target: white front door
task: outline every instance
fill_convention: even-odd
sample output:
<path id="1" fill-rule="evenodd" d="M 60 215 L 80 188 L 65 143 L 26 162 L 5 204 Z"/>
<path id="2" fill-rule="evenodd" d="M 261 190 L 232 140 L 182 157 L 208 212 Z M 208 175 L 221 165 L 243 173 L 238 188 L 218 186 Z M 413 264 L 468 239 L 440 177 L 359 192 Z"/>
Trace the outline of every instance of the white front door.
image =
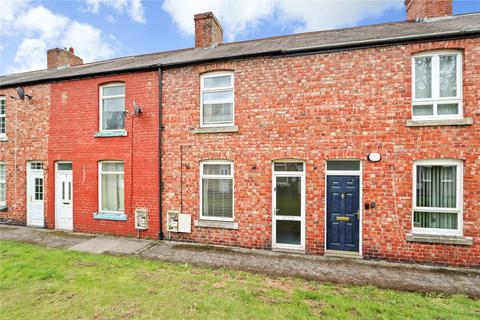
<path id="1" fill-rule="evenodd" d="M 73 230 L 73 194 L 72 171 L 72 163 L 57 163 L 56 168 L 55 209 L 55 227 L 58 229 L 69 230 Z"/>
<path id="2" fill-rule="evenodd" d="M 29 226 L 44 227 L 44 182 L 43 163 L 39 162 L 29 162 L 27 165 L 27 225 Z"/>
<path id="3" fill-rule="evenodd" d="M 273 210 L 272 219 L 272 248 L 276 249 L 305 250 L 305 177 L 304 164 L 301 162 L 275 162 L 273 170 L 273 189 L 272 206 Z"/>

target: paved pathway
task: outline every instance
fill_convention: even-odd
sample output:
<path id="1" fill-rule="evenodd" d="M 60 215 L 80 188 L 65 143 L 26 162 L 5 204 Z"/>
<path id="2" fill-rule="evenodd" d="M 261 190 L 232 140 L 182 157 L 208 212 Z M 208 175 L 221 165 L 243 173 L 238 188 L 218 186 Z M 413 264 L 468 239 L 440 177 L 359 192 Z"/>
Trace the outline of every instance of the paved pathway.
<path id="1" fill-rule="evenodd" d="M 383 288 L 424 292 L 434 292 L 450 294 L 457 293 L 463 293 L 475 297 L 480 297 L 480 269 L 468 269 L 452 268 L 351 259 L 346 259 L 327 257 L 298 255 L 259 250 L 211 246 L 163 241 L 142 240 L 131 238 L 100 236 L 12 226 L 0 225 L 0 239 L 32 243 L 52 247 L 95 253 L 106 253 L 134 255 L 150 259 L 215 267 L 223 267 L 277 276 L 291 276 L 338 283 L 363 285 L 368 284 Z"/>

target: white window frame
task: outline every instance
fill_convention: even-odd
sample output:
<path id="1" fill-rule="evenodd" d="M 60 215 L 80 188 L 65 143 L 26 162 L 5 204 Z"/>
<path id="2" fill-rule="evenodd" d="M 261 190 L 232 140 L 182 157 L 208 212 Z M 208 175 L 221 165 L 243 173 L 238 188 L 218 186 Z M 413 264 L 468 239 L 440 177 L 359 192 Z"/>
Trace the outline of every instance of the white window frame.
<path id="1" fill-rule="evenodd" d="M 3 133 L 0 132 L 0 140 L 5 139 L 6 139 L 7 135 L 7 128 L 6 111 L 6 107 L 7 109 L 6 102 L 6 97 L 4 96 L 0 96 L 0 101 L 4 101 L 5 107 L 5 113 L 0 113 L 0 118 L 4 119 L 5 123 L 5 132 Z"/>
<path id="2" fill-rule="evenodd" d="M 7 187 L 6 183 L 7 177 L 7 171 L 6 162 L 4 161 L 0 161 L 0 165 L 4 165 L 3 166 L 5 173 L 5 180 L 0 180 L 0 183 L 2 183 L 6 186 L 4 186 L 5 196 L 5 201 L 0 201 L 0 206 L 4 206 L 6 205 Z"/>
<path id="3" fill-rule="evenodd" d="M 103 100 L 106 99 L 122 98 L 124 99 L 124 104 L 126 103 L 125 101 L 126 91 L 126 87 L 124 82 L 113 82 L 115 83 L 110 83 L 102 85 L 99 86 L 99 130 L 102 132 L 116 132 L 125 130 L 125 126 L 121 129 L 104 129 L 103 126 Z M 107 98 L 103 97 L 103 88 L 114 87 L 119 87 L 123 85 L 125 94 L 121 95 L 117 95 L 107 96 Z M 124 107 L 125 107 L 126 110 L 126 104 Z"/>
<path id="4" fill-rule="evenodd" d="M 214 71 L 216 72 L 211 72 L 204 74 L 200 75 L 200 92 L 201 90 L 200 99 L 200 127 L 229 127 L 234 125 L 235 121 L 235 85 L 234 73 L 231 71 Z M 203 99 L 204 93 L 217 92 L 229 91 L 232 90 L 232 98 L 233 96 L 232 105 L 232 121 L 226 122 L 221 122 L 204 124 L 203 117 Z M 227 87 L 222 87 L 211 89 L 204 89 L 204 81 L 208 78 L 221 77 L 223 76 L 231 76 L 231 85 Z"/>
<path id="5" fill-rule="evenodd" d="M 110 160 L 106 161 L 99 161 L 98 164 L 98 203 L 99 205 L 98 212 L 102 214 L 106 213 L 107 214 L 115 214 L 120 215 L 125 214 L 125 192 L 124 195 L 124 211 L 108 211 L 102 210 L 103 206 L 102 199 L 102 175 L 105 174 L 123 174 L 124 178 L 124 193 L 125 191 L 125 162 L 123 161 L 115 161 Z M 105 163 L 122 163 L 124 166 L 124 170 L 120 172 L 121 171 L 114 171 L 116 172 L 111 171 L 104 173 L 102 169 L 102 164 L 104 164 Z"/>
<path id="6" fill-rule="evenodd" d="M 233 161 L 223 160 L 206 160 L 200 162 L 200 184 L 199 189 L 200 193 L 199 194 L 200 198 L 199 205 L 199 213 L 200 219 L 205 220 L 234 221 L 235 214 L 234 210 L 235 206 L 235 192 L 234 169 L 234 165 Z M 232 218 L 226 217 L 221 217 L 203 216 L 203 178 L 210 179 L 221 179 L 223 180 L 228 179 L 232 180 Z M 204 164 L 217 164 L 230 165 L 231 169 L 231 175 L 204 175 Z"/>
<path id="7" fill-rule="evenodd" d="M 463 119 L 463 86 L 462 71 L 463 67 L 462 56 L 462 52 L 457 50 L 438 50 L 436 51 L 432 51 L 424 52 L 412 55 L 411 65 L 412 71 L 412 98 L 411 111 L 412 119 L 417 120 L 427 120 L 450 119 Z M 457 71 L 456 78 L 457 90 L 456 89 L 457 97 L 440 97 L 440 68 L 440 57 L 446 55 L 456 55 Z M 421 57 L 431 57 L 432 59 L 431 69 L 432 79 L 431 87 L 432 97 L 430 98 L 416 98 L 415 85 L 416 76 L 415 69 L 415 59 Z M 458 114 L 444 115 L 437 115 L 437 110 L 438 104 L 450 104 L 448 103 L 458 104 Z M 413 111 L 414 106 L 429 105 L 433 105 L 433 115 L 418 116 L 414 116 Z"/>
<path id="8" fill-rule="evenodd" d="M 412 233 L 419 234 L 446 235 L 463 236 L 463 160 L 449 159 L 430 159 L 428 160 L 415 160 L 413 164 L 412 203 L 413 201 L 411 223 L 412 221 Z M 456 166 L 456 177 L 457 181 L 456 186 L 456 208 L 417 207 L 417 202 L 417 166 Z M 424 228 L 414 227 L 414 217 L 415 211 L 430 212 L 436 212 L 457 213 L 457 229 Z"/>

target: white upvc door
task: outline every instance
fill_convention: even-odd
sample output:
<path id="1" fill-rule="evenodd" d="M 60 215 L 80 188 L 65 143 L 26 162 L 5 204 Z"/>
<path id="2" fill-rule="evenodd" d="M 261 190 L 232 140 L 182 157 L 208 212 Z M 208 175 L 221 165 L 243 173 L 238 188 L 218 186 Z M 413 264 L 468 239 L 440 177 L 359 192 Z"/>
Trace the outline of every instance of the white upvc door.
<path id="1" fill-rule="evenodd" d="M 43 164 L 39 162 L 28 162 L 27 165 L 27 225 L 30 226 L 40 227 L 44 227 L 44 179 Z"/>
<path id="2" fill-rule="evenodd" d="M 272 249 L 301 250 L 305 250 L 305 177 L 304 173 L 294 172 L 283 172 L 281 173 L 274 173 L 273 177 L 272 218 Z"/>
<path id="3" fill-rule="evenodd" d="M 62 166 L 70 165 L 66 163 L 58 163 L 56 169 L 55 208 L 55 227 L 58 229 L 69 230 L 73 230 L 73 191 L 72 170 L 66 170 L 62 169 Z"/>

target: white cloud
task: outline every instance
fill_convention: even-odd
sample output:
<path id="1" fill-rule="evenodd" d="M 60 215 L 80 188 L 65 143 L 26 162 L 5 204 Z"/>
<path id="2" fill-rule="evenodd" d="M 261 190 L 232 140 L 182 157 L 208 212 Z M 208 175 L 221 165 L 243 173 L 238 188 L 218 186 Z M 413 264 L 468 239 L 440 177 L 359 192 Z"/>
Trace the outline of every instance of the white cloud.
<path id="1" fill-rule="evenodd" d="M 226 38 L 231 41 L 237 36 L 246 33 L 250 30 L 254 30 L 263 21 L 268 20 L 296 32 L 321 30 L 355 25 L 363 19 L 379 15 L 389 9 L 397 9 L 403 7 L 403 0 L 311 0 L 244 0 L 240 1 L 222 0 L 183 0 L 180 5 L 179 0 L 165 0 L 161 8 L 171 15 L 173 20 L 182 32 L 191 36 L 194 32 L 193 16 L 197 13 L 211 11 L 218 17 L 222 24 Z"/>
<path id="2" fill-rule="evenodd" d="M 109 7 L 113 9 L 119 13 L 127 13 L 130 18 L 134 21 L 138 23 L 146 23 L 144 8 L 140 0 L 84 0 L 87 5 L 87 10 L 98 15 L 101 7 Z"/>
<path id="3" fill-rule="evenodd" d="M 46 55 L 47 49 L 58 47 L 74 47 L 76 54 L 82 58 L 85 62 L 89 62 L 112 57 L 120 44 L 115 38 L 105 36 L 100 29 L 88 24 L 79 22 L 62 15 L 55 13 L 41 5 L 33 6 L 26 0 L 3 0 L 2 5 L 6 4 L 7 11 L 3 9 L 0 17 L 2 38 L 7 37 L 15 38 L 21 35 L 22 37 L 16 50 L 13 63 L 5 70 L 9 73 L 42 69 L 46 69 Z"/>

